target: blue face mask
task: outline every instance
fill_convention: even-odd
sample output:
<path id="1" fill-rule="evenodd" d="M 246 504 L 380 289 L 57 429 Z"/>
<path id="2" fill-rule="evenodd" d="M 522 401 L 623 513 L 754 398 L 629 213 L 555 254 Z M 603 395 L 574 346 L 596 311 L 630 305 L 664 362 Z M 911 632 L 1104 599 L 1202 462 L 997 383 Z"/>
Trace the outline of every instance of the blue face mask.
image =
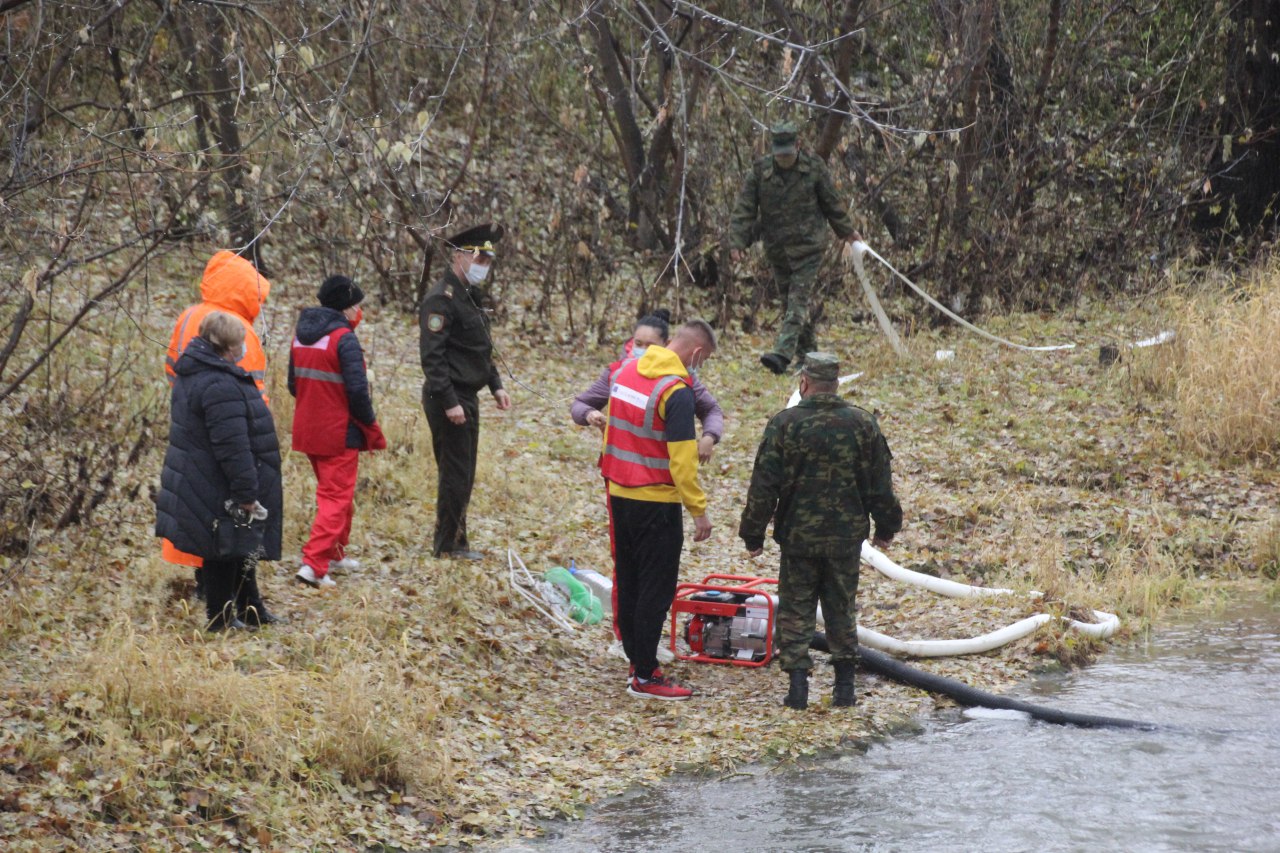
<path id="1" fill-rule="evenodd" d="M 647 351 L 647 346 L 637 346 L 632 349 L 631 353 L 631 357 L 638 359 L 642 357 Z"/>
<path id="2" fill-rule="evenodd" d="M 482 265 L 478 263 L 472 262 L 468 268 L 466 274 L 467 281 L 471 284 L 477 286 L 483 283 L 488 277 L 490 270 L 490 265 Z"/>

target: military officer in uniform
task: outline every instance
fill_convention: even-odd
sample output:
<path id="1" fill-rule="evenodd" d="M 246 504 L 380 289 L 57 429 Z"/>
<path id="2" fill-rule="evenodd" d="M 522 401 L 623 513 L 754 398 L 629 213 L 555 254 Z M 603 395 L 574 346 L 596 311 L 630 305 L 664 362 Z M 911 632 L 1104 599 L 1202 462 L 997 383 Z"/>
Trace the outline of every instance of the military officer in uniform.
<path id="1" fill-rule="evenodd" d="M 828 169 L 820 159 L 797 150 L 797 127 L 789 121 L 771 127 L 772 154 L 756 161 L 747 175 L 731 215 L 730 228 L 731 259 L 736 264 L 745 250 L 760 236 L 780 290 L 786 294 L 786 312 L 773 350 L 762 355 L 759 361 L 774 374 L 782 374 L 797 354 L 816 349 L 814 319 L 820 306 L 813 291 L 822 257 L 828 243 L 827 225 L 843 240 L 851 243 L 861 239 L 834 188 Z"/>
<path id="2" fill-rule="evenodd" d="M 437 507 L 433 554 L 465 559 L 480 559 L 483 555 L 470 547 L 466 527 L 467 509 L 474 484 L 479 436 L 479 390 L 487 386 L 500 410 L 510 409 L 512 403 L 493 361 L 489 322 L 481 306 L 480 285 L 489 278 L 497 244 L 503 234 L 502 227 L 490 223 L 476 226 L 453 236 L 447 241 L 452 251 L 450 265 L 438 283 L 426 294 L 420 309 L 420 355 L 424 374 L 423 405 L 431 432 L 433 453 L 438 471 Z"/>
<path id="3" fill-rule="evenodd" d="M 862 542 L 870 533 L 869 517 L 875 520 L 874 546 L 885 548 L 902 526 L 902 511 L 892 487 L 889 449 L 874 416 L 837 396 L 839 361 L 833 354 L 817 352 L 805 356 L 800 383 L 801 403 L 775 415 L 766 426 L 756 457 L 738 534 L 752 558 L 762 553 L 765 531 L 771 518 L 774 523 L 773 537 L 781 547 L 777 625 L 780 667 L 789 674 L 790 688 L 783 704 L 793 709 L 807 708 L 809 672 L 813 664 L 808 651 L 816 621 L 816 604 L 821 601 L 835 674 L 833 707 L 855 705 L 854 675 L 857 662 L 857 640 L 854 608 Z"/>

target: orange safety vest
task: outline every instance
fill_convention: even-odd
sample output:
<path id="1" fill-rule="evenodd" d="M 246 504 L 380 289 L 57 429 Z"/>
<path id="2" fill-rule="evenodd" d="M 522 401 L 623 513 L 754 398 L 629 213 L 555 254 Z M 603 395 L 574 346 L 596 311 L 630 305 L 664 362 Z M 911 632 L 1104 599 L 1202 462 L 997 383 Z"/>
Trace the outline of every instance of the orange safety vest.
<path id="1" fill-rule="evenodd" d="M 670 389 L 680 383 L 690 385 L 688 378 L 672 375 L 649 378 L 639 374 L 638 360 L 631 360 L 624 363 L 613 377 L 607 414 L 608 424 L 600 466 L 603 477 L 623 487 L 639 487 L 653 485 L 674 485 L 670 470 L 670 457 L 665 435 L 665 420 L 659 411 L 661 401 Z"/>

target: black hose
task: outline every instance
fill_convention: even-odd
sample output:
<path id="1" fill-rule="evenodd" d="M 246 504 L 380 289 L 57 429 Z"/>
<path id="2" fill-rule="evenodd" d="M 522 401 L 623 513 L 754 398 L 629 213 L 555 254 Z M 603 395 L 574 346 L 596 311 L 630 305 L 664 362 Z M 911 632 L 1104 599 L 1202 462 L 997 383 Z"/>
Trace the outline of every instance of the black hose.
<path id="1" fill-rule="evenodd" d="M 1121 718 L 1061 711 L 1001 696 L 972 687 L 957 680 L 916 669 L 882 652 L 859 645 L 860 666 L 865 670 L 926 691 L 945 695 L 965 706 L 1013 710 L 1025 713 L 1036 719 L 1053 724 L 1093 728 L 1115 728 L 1153 731 L 1162 728 L 1158 724 Z M 816 632 L 811 647 L 820 651 L 830 650 L 824 633 Z"/>

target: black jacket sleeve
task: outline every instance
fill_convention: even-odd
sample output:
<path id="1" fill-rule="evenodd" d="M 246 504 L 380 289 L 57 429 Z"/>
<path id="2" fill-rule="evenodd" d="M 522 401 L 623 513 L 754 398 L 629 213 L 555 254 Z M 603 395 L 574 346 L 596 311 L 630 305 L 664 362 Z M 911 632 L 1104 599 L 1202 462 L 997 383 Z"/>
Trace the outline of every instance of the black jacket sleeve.
<path id="1" fill-rule="evenodd" d="M 368 383 L 366 367 L 361 346 L 354 333 L 342 335 L 338 343 L 338 355 L 340 367 L 347 395 L 349 411 L 352 418 L 367 426 L 373 424 L 376 419 Z"/>

